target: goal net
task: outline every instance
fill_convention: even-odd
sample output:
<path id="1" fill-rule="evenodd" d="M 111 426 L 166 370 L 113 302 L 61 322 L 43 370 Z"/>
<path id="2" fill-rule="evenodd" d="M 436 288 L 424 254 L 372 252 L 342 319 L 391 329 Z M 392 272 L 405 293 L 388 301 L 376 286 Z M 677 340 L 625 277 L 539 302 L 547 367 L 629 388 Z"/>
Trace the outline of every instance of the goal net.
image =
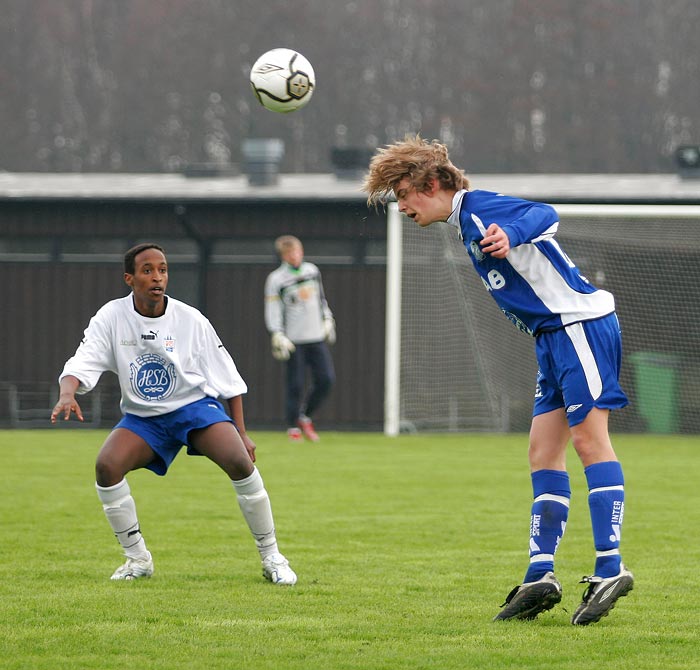
<path id="1" fill-rule="evenodd" d="M 511 325 L 486 291 L 453 227 L 439 223 L 423 229 L 399 213 L 395 202 L 388 209 L 387 324 L 385 391 L 385 433 L 420 431 L 527 431 L 530 423 L 537 369 L 533 339 Z M 560 218 L 557 241 L 592 283 L 613 293 L 623 333 L 623 363 L 620 381 L 630 400 L 629 407 L 611 414 L 611 430 L 621 432 L 700 433 L 700 206 L 667 205 L 557 205 Z"/>

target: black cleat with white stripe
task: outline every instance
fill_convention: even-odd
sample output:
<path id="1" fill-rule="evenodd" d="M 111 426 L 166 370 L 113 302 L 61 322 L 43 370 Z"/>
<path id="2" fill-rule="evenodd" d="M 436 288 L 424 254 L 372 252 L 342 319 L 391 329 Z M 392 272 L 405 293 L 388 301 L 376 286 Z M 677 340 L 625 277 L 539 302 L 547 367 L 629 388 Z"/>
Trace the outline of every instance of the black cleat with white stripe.
<path id="1" fill-rule="evenodd" d="M 604 578 L 596 576 L 584 577 L 580 582 L 588 584 L 583 596 L 582 601 L 576 610 L 572 618 L 572 625 L 586 625 L 597 622 L 611 611 L 619 598 L 625 596 L 633 589 L 634 579 L 632 573 L 621 563 L 619 575 L 609 578 Z"/>
<path id="2" fill-rule="evenodd" d="M 508 595 L 505 602 L 502 606 L 504 609 L 494 617 L 493 621 L 513 619 L 529 620 L 533 619 L 539 614 L 550 609 L 560 602 L 562 597 L 562 589 L 553 572 L 549 571 L 538 581 L 524 583 L 515 587 Z"/>

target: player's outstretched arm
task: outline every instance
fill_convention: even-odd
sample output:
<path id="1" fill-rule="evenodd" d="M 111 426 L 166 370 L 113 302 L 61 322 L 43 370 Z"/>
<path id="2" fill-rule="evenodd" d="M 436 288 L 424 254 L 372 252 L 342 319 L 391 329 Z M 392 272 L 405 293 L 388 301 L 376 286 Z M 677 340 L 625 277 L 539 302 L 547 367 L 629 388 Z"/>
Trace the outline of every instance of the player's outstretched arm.
<path id="1" fill-rule="evenodd" d="M 255 454 L 256 446 L 252 439 L 247 435 L 244 418 L 242 396 L 240 395 L 227 400 L 231 417 L 234 421 L 239 434 L 248 453 L 252 461 L 255 462 L 256 458 Z"/>
<path id="2" fill-rule="evenodd" d="M 85 421 L 81 409 L 75 398 L 75 394 L 81 382 L 75 376 L 68 375 L 60 380 L 60 393 L 58 401 L 54 407 L 51 414 L 51 423 L 56 423 L 58 417 L 62 414 L 65 421 L 69 420 L 71 413 L 75 413 L 79 421 Z"/>

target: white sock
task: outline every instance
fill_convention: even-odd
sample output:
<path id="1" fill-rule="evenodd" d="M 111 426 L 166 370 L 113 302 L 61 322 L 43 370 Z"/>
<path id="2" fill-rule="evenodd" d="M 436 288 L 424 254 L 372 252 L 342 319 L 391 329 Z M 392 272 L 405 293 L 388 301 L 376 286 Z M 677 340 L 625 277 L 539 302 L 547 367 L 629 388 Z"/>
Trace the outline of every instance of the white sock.
<path id="1" fill-rule="evenodd" d="M 232 481 L 241 511 L 255 540 L 258 551 L 263 559 L 270 554 L 278 552 L 275 530 L 270 501 L 262 479 L 256 467 L 249 477 L 242 480 Z"/>
<path id="2" fill-rule="evenodd" d="M 123 549 L 126 556 L 132 558 L 141 558 L 148 554 L 144 539 L 141 534 L 136 511 L 135 502 L 132 496 L 128 482 L 124 479 L 117 484 L 109 487 L 102 487 L 95 483 L 98 496 L 102 503 L 103 509 L 113 531 Z"/>

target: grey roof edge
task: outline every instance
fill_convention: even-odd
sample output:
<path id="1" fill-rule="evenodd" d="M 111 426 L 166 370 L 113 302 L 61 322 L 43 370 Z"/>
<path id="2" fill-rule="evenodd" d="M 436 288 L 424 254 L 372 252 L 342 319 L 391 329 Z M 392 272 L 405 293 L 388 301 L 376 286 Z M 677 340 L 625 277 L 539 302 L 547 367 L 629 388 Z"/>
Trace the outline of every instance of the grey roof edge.
<path id="1" fill-rule="evenodd" d="M 0 172 L 0 200 L 70 200 L 151 201 L 155 202 L 268 201 L 316 201 L 365 202 L 366 196 L 361 189 L 361 179 L 341 179 L 332 174 L 280 174 L 275 184 L 264 186 L 250 185 L 246 176 L 220 177 L 189 177 L 175 173 L 150 174 L 128 173 L 22 173 Z M 685 178 L 677 174 L 469 174 L 471 188 L 489 190 L 540 201 L 582 203 L 607 202 L 635 203 L 700 203 L 700 178 Z"/>

